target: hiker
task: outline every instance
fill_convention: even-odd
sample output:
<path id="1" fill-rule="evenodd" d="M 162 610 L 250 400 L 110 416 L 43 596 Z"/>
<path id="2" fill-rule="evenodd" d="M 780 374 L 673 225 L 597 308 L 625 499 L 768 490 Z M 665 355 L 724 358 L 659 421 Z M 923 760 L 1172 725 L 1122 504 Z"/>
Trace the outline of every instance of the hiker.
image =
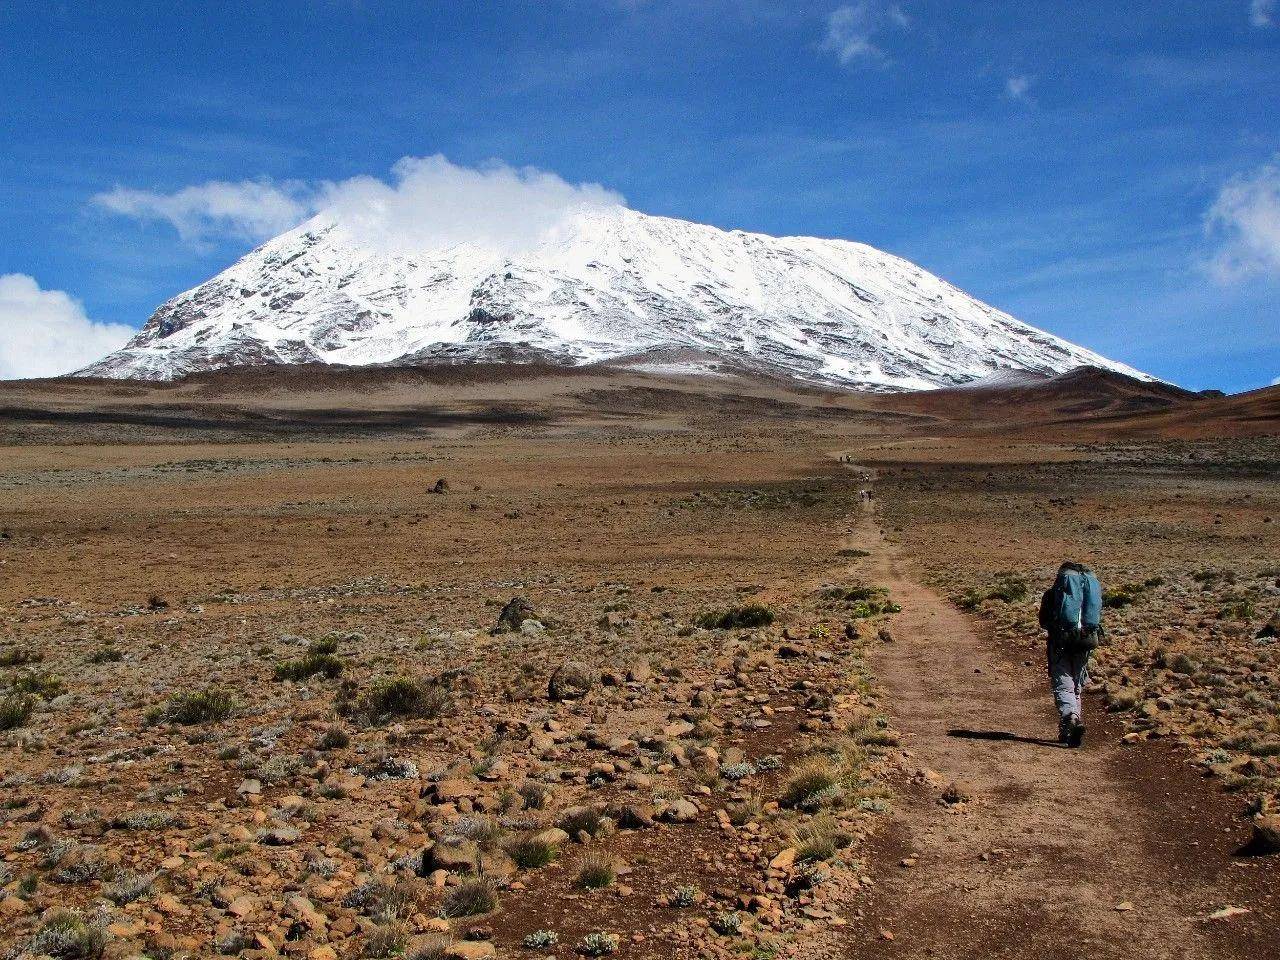
<path id="1" fill-rule="evenodd" d="M 1059 741 L 1072 748 L 1081 747 L 1085 734 L 1082 695 L 1087 680 L 1089 657 L 1102 639 L 1102 588 L 1096 575 L 1087 566 L 1065 561 L 1059 568 L 1053 585 L 1043 594 L 1039 614 L 1039 625 L 1048 632 L 1047 662 L 1051 688 L 1060 717 Z"/>

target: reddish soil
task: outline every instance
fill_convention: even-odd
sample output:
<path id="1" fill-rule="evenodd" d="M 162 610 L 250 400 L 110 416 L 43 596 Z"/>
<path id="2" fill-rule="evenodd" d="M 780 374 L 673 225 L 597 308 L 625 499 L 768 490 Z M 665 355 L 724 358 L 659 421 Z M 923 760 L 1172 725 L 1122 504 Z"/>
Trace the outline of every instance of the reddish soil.
<path id="1" fill-rule="evenodd" d="M 873 552 L 867 566 L 904 606 L 894 623 L 894 643 L 882 645 L 871 661 L 896 727 L 904 734 L 903 805 L 898 821 L 874 845 L 882 879 L 866 901 L 868 923 L 858 928 L 856 953 L 888 957 L 1254 957 L 1280 951 L 1277 904 L 1280 863 L 1238 856 L 1250 833 L 1237 808 L 1162 744 L 1121 745 L 1118 725 L 1102 714 L 1091 715 L 1086 748 L 1074 752 L 1055 743 L 1056 722 L 1039 662 L 1014 657 L 969 618 L 916 581 L 898 551 L 881 539 L 876 517 L 867 516 L 854 538 Z M 953 806 L 941 802 L 942 792 L 954 782 L 969 800 Z M 1228 905 L 1251 911 L 1221 923 L 1208 918 Z"/>
<path id="2" fill-rule="evenodd" d="M 419 950 L 463 872 L 423 870 L 423 853 L 445 839 L 494 832 L 487 853 L 585 803 L 607 811 L 626 799 L 655 807 L 659 825 L 568 841 L 553 864 L 500 877 L 497 911 L 450 922 L 453 937 L 477 929 L 510 957 L 530 931 L 556 929 L 565 958 L 587 932 L 619 933 L 621 957 L 1232 957 L 1277 955 L 1277 857 L 1244 857 L 1249 807 L 1266 807 L 1280 791 L 1280 664 L 1254 633 L 1279 606 L 1280 392 L 1212 399 L 1090 372 L 1017 388 L 878 397 L 741 380 L 669 380 L 628 371 L 483 368 L 433 371 L 233 371 L 168 385 L 52 381 L 0 385 L 0 698 L 35 696 L 33 713 L 0 736 L 0 906 L 4 946 L 24 944 L 57 907 L 112 922 L 108 957 L 238 954 L 352 960 L 371 953 Z M 1098 655 L 1085 750 L 1058 748 L 1033 617 L 1036 591 L 1066 555 L 1086 559 L 1134 596 L 1108 613 L 1113 642 Z M 396 676 L 448 694 L 438 716 L 368 716 L 352 710 Z M 176 695 L 208 688 L 231 694 L 230 713 L 190 727 L 163 718 Z M 812 759 L 837 770 L 837 783 L 792 809 L 778 804 L 794 769 Z M 608 852 L 626 868 L 613 888 L 589 893 L 571 885 L 586 852 Z M 274 679 L 327 637 L 342 663 L 340 678 Z M 581 699 L 549 700 L 548 676 L 572 658 L 600 680 Z M 699 625 L 705 613 L 765 604 L 776 622 L 727 630 Z M 879 615 L 831 588 L 883 587 L 901 610 Z M 498 609 L 519 594 L 537 613 L 526 630 L 496 629 Z M 354 895 L 379 881 L 413 903 L 389 912 Z M 733 779 L 708 752 L 782 764 Z M 759 820 L 730 827 L 726 814 L 755 793 Z M 665 906 L 675 886 L 697 886 L 695 907 Z M 118 884 L 156 874 L 138 897 L 124 903 Z M 802 862 L 790 862 L 817 824 L 826 832 Z M 696 802 L 691 823 L 666 814 L 678 798 Z M 456 800 L 432 799 L 439 780 L 465 785 Z M 1025 590 L 1006 601 L 982 592 L 1016 580 Z M 548 790 L 545 808 L 522 799 L 530 783 Z M 952 781 L 965 801 L 939 802 Z M 729 914 L 742 929 L 711 932 Z"/>

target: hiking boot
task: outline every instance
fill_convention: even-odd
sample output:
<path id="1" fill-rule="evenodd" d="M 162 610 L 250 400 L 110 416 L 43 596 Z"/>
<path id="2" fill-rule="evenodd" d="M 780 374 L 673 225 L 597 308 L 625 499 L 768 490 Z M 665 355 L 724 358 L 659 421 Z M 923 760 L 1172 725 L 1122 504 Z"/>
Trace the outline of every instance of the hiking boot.
<path id="1" fill-rule="evenodd" d="M 1082 720 L 1079 716 L 1073 715 L 1069 718 L 1069 727 L 1067 739 L 1067 745 L 1071 748 L 1077 748 L 1081 747 L 1084 739 L 1085 731 L 1085 726 Z"/>
<path id="2" fill-rule="evenodd" d="M 1060 718 L 1058 737 L 1059 742 L 1065 745 L 1069 745 L 1073 726 L 1073 716 L 1068 715 Z"/>

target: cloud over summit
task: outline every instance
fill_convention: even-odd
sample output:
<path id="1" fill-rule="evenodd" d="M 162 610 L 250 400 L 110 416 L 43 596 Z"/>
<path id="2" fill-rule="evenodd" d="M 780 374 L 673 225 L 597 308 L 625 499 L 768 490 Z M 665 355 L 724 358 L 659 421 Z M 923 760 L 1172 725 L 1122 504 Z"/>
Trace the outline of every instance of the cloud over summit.
<path id="1" fill-rule="evenodd" d="M 93 198 L 94 205 L 116 215 L 170 224 L 184 241 L 200 246 L 219 239 L 261 241 L 292 228 L 320 212 L 333 217 L 358 241 L 389 251 L 403 253 L 469 243 L 509 252 L 534 244 L 576 210 L 623 205 L 622 196 L 595 183 L 573 184 L 552 173 L 532 167 L 513 167 L 495 160 L 474 168 L 456 164 L 439 154 L 426 157 L 405 157 L 393 165 L 389 179 L 363 175 L 336 182 L 273 181 L 269 179 L 206 182 L 167 193 L 118 186 Z"/>

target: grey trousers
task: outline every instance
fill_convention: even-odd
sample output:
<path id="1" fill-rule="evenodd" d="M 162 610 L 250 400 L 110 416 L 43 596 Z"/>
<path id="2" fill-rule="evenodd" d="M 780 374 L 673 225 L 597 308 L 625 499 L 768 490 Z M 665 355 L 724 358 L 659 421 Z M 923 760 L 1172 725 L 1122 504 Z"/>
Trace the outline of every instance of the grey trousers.
<path id="1" fill-rule="evenodd" d="M 1079 717 L 1083 716 L 1082 694 L 1088 679 L 1088 667 L 1091 651 L 1075 651 L 1065 649 L 1051 638 L 1048 644 L 1048 671 L 1052 693 L 1059 713 L 1064 718 L 1073 714 Z"/>

